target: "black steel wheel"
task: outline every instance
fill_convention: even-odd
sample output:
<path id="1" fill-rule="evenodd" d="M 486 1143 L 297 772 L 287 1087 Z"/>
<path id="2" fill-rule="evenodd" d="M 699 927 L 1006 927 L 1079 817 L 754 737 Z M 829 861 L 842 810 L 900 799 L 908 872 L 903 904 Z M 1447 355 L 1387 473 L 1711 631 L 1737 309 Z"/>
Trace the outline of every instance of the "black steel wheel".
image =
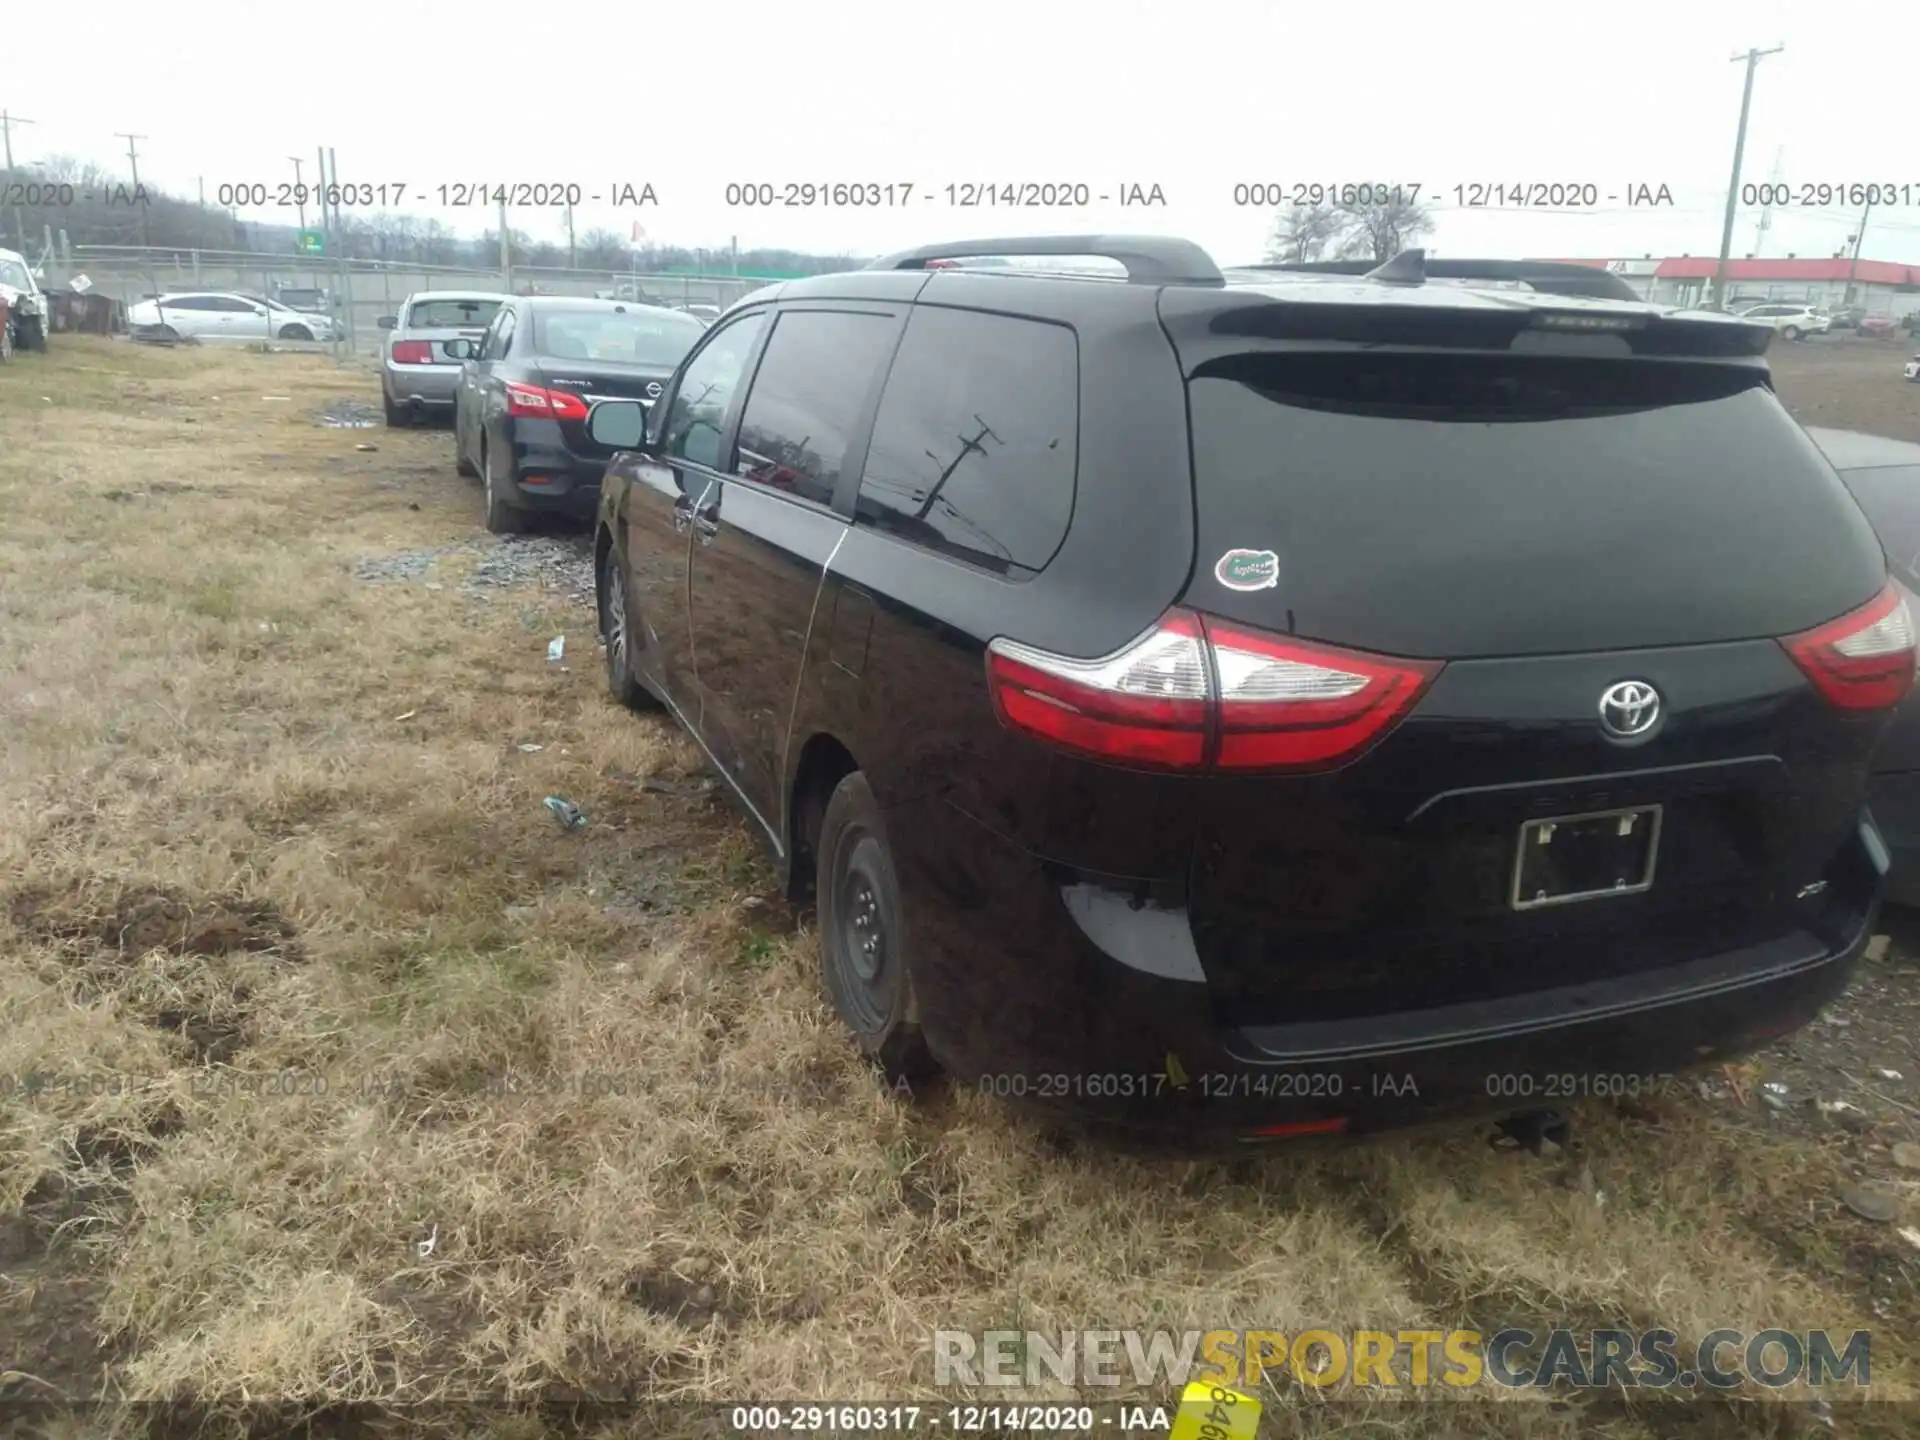
<path id="1" fill-rule="evenodd" d="M 817 900 L 826 987 L 839 1015 L 863 1051 L 893 1079 L 922 1079 L 938 1070 L 921 1031 L 918 1003 L 909 969 L 907 944 L 895 871 L 881 812 L 864 776 L 856 771 L 842 779 L 828 802 L 817 846 Z"/>

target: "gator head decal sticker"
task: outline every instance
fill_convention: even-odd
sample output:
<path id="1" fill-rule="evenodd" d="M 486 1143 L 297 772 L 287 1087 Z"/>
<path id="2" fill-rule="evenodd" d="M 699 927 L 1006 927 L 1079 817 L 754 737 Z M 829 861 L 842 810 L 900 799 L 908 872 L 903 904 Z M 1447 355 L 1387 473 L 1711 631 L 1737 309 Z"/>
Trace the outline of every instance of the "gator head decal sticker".
<path id="1" fill-rule="evenodd" d="M 1216 579 L 1224 587 L 1238 591 L 1253 591 L 1276 587 L 1279 574 L 1279 557 L 1275 551 L 1237 548 L 1226 551 L 1217 562 L 1214 571 Z"/>

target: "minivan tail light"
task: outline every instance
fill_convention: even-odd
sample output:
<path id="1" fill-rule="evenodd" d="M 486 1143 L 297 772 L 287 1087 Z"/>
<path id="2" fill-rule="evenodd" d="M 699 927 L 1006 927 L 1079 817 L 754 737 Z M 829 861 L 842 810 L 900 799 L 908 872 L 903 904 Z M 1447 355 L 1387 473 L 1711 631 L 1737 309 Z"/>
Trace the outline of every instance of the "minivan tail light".
<path id="1" fill-rule="evenodd" d="M 1222 770 L 1321 769 L 1348 762 L 1378 739 L 1410 710 L 1440 670 L 1444 662 L 1377 657 L 1265 634 L 1211 619 L 1205 623 L 1220 686 L 1220 737 L 1216 767 Z"/>
<path id="2" fill-rule="evenodd" d="M 1829 702 L 1843 709 L 1883 709 L 1898 703 L 1914 685 L 1916 658 L 1916 629 L 1905 597 L 1891 581 L 1874 600 L 1844 616 L 1781 642 L 1808 678 Z"/>
<path id="3" fill-rule="evenodd" d="M 1108 656 L 1088 661 L 1065 657 L 1002 639 L 987 647 L 988 679 L 996 711 L 1003 724 L 1079 754 L 1125 766 L 1192 771 L 1308 771 L 1334 768 L 1355 758 L 1407 715 L 1444 663 L 1381 657 L 1275 636 L 1175 609 L 1142 636 Z"/>
<path id="4" fill-rule="evenodd" d="M 1079 660 L 996 639 L 988 649 L 989 686 L 1001 722 L 1078 753 L 1120 763 L 1167 769 L 1197 769 L 1205 763 L 1209 739 L 1211 682 L 1203 632 L 1196 616 L 1175 610 L 1137 640 L 1101 660 Z"/>
<path id="5" fill-rule="evenodd" d="M 511 416 L 537 417 L 558 420 L 574 420 L 585 421 L 588 417 L 588 407 L 580 397 L 571 393 L 517 382 L 506 382 L 507 413 Z"/>
<path id="6" fill-rule="evenodd" d="M 392 344 L 391 358 L 394 363 L 403 364 L 428 364 L 435 363 L 432 343 L 425 341 L 397 341 Z"/>

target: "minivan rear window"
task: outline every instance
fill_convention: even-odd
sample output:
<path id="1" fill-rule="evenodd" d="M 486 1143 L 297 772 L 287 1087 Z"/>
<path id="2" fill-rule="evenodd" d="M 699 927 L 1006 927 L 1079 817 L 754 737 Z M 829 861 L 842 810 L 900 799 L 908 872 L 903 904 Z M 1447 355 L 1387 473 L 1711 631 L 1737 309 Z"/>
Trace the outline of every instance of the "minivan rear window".
<path id="1" fill-rule="evenodd" d="M 1421 657 L 1563 653 L 1711 642 L 1795 633 L 1865 602 L 1885 577 L 1872 530 L 1820 452 L 1785 412 L 1757 367 L 1508 354 L 1301 352 L 1237 356 L 1205 365 L 1189 385 L 1202 562 L 1194 603 L 1255 624 L 1374 651 Z M 1278 583 L 1257 591 L 1233 590 L 1212 577 L 1214 561 L 1234 549 L 1274 552 Z"/>

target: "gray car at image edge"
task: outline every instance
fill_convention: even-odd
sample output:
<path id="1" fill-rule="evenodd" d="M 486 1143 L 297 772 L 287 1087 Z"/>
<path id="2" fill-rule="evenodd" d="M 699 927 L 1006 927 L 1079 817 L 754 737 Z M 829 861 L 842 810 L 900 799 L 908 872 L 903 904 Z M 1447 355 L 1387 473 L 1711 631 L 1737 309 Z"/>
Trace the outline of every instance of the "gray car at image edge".
<path id="1" fill-rule="evenodd" d="M 427 416 L 446 417 L 452 414 L 462 363 L 447 356 L 446 344 L 457 339 L 479 340 L 508 296 L 490 292 L 447 291 L 414 293 L 407 298 L 395 316 L 383 318 L 379 324 L 390 332 L 383 350 L 381 382 L 385 417 L 389 426 L 405 426 Z"/>

